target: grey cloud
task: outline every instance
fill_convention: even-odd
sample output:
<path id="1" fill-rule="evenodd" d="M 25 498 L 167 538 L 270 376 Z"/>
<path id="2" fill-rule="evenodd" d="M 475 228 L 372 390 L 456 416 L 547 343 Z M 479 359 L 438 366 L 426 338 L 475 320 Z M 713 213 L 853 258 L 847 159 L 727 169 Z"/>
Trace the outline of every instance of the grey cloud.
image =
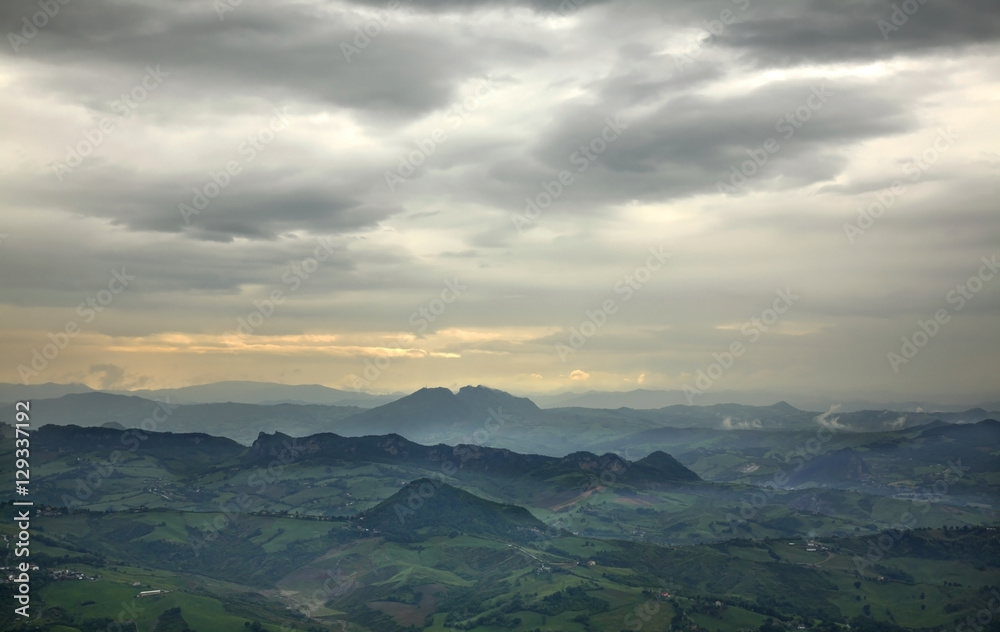
<path id="1" fill-rule="evenodd" d="M 713 44 L 743 52 L 749 59 L 768 65 L 797 65 L 807 62 L 823 63 L 882 59 L 900 55 L 925 54 L 945 48 L 958 48 L 1000 40 L 1000 5 L 979 0 L 952 0 L 948 2 L 921 0 L 858 0 L 848 3 L 832 3 L 821 0 L 811 0 L 791 5 L 780 3 L 757 3 L 746 18 L 730 26 L 711 40 Z M 905 3 L 908 13 L 901 10 Z"/>
<path id="2" fill-rule="evenodd" d="M 74 100 L 95 101 L 111 93 L 110 77 L 149 65 L 160 65 L 169 75 L 170 89 L 203 108 L 211 104 L 208 95 L 229 100 L 239 95 L 268 98 L 275 102 L 291 99 L 358 109 L 377 115 L 412 116 L 450 104 L 455 82 L 462 78 L 486 74 L 486 57 L 459 53 L 461 49 L 475 45 L 481 52 L 519 56 L 534 54 L 497 39 L 479 41 L 415 32 L 399 24 L 391 26 L 348 62 L 340 44 L 353 44 L 356 33 L 344 14 L 322 14 L 306 5 L 288 3 L 275 10 L 246 3 L 220 21 L 209 3 L 126 5 L 104 0 L 66 5 L 50 24 L 24 47 L 23 56 L 71 67 L 83 64 L 102 66 L 108 79 L 81 84 L 55 75 L 47 81 L 50 89 L 73 95 Z M 4 3 L 0 22 L 13 23 L 38 8 L 31 2 Z M 11 48 L 2 48 L 4 55 L 11 56 Z"/>
<path id="3" fill-rule="evenodd" d="M 419 10 L 432 12 L 455 11 L 472 11 L 484 8 L 511 6 L 524 6 L 543 13 L 555 13 L 568 16 L 582 10 L 608 3 L 613 0 L 399 0 L 403 6 L 409 6 Z M 388 5 L 388 0 L 355 0 L 356 4 L 382 8 Z"/>
<path id="4" fill-rule="evenodd" d="M 533 196 L 541 191 L 541 180 L 551 181 L 559 170 L 568 169 L 576 179 L 552 208 L 552 212 L 583 212 L 606 203 L 618 203 L 634 199 L 660 201 L 717 191 L 716 183 L 729 181 L 731 168 L 749 159 L 747 150 L 760 151 L 765 141 L 772 138 L 781 146 L 746 187 L 752 190 L 780 175 L 782 189 L 829 180 L 838 174 L 847 161 L 841 152 L 866 139 L 898 134 L 915 129 L 920 122 L 886 85 L 842 80 L 771 84 L 747 94 L 717 100 L 693 95 L 675 97 L 651 113 L 631 119 L 626 111 L 621 118 L 629 127 L 582 171 L 570 161 L 572 153 L 599 137 L 607 119 L 615 119 L 616 112 L 590 107 L 564 111 L 560 125 L 541 138 L 535 154 L 542 163 L 535 167 L 510 164 L 513 178 L 522 180 L 523 194 Z M 808 111 L 808 121 L 780 122 L 786 116 L 813 99 L 814 90 L 827 86 L 830 97 L 818 110 Z"/>

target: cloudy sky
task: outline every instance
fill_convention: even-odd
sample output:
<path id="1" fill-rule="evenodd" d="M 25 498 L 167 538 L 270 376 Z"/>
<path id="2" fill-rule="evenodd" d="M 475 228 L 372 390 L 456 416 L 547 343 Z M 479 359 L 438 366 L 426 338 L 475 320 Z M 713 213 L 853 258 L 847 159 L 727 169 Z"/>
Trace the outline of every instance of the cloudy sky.
<path id="1" fill-rule="evenodd" d="M 1 381 L 78 382 L 105 388 L 173 387 L 236 378 L 384 391 L 481 383 L 518 392 L 645 388 L 864 393 L 879 391 L 895 397 L 988 397 L 1000 392 L 997 273 L 1000 164 L 1000 6 L 980 0 L 849 1 L 680 0 L 676 2 L 569 0 L 476 1 L 50 0 L 6 0 L 0 6 L 5 41 L 0 49 L 0 157 Z"/>

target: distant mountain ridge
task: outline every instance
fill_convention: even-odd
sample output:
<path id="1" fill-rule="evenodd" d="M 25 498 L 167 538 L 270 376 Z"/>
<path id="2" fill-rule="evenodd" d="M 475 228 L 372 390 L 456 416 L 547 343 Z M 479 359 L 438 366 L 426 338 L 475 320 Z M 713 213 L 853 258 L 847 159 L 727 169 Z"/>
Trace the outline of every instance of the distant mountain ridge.
<path id="1" fill-rule="evenodd" d="M 380 395 L 340 390 L 321 385 L 293 385 L 248 381 L 223 381 L 209 384 L 167 389 L 123 391 L 108 391 L 115 394 L 139 396 L 149 399 L 161 399 L 169 398 L 172 402 L 184 404 L 217 403 L 235 403 L 272 405 L 282 403 L 371 407 L 385 404 L 401 397 L 403 393 Z"/>
<path id="2" fill-rule="evenodd" d="M 180 433 L 201 432 L 227 437 L 248 446 L 260 432 L 280 429 L 299 436 L 337 429 L 338 420 L 344 419 L 364 410 L 356 407 L 320 405 L 295 405 L 291 404 L 265 405 L 226 403 L 179 405 L 146 399 L 132 395 L 127 396 L 94 391 L 68 394 L 57 398 L 32 400 L 32 418 L 39 423 L 55 425 L 71 425 L 97 427 L 116 424 L 122 427 Z M 0 415 L 13 420 L 13 405 L 0 407 Z"/>
<path id="3" fill-rule="evenodd" d="M 161 400 L 168 398 L 170 402 L 185 404 L 212 403 L 238 403 L 271 405 L 280 403 L 355 406 L 368 409 L 406 397 L 406 392 L 378 394 L 356 391 L 347 391 L 316 384 L 295 385 L 254 381 L 223 381 L 213 383 L 168 389 L 143 389 L 130 391 L 92 388 L 83 384 L 62 384 L 50 383 L 26 385 L 0 382 L 0 404 L 27 399 L 49 399 L 65 395 L 101 391 L 115 394 Z M 868 410 L 887 410 L 901 412 L 955 413 L 977 408 L 996 413 L 1000 412 L 1000 404 L 995 393 L 969 398 L 968 403 L 941 403 L 930 401 L 892 401 L 869 394 L 869 399 L 828 395 L 816 396 L 760 391 L 741 391 L 721 390 L 704 393 L 695 403 L 700 406 L 727 404 L 767 407 L 785 399 L 798 409 L 824 411 L 836 405 L 840 412 L 856 412 Z M 544 409 L 566 407 L 649 410 L 690 403 L 682 390 L 640 389 L 628 391 L 596 391 L 535 394 L 521 397 Z"/>
<path id="4" fill-rule="evenodd" d="M 741 432 L 814 432 L 823 423 L 839 432 L 891 432 L 911 429 L 938 422 L 953 424 L 975 423 L 992 415 L 981 408 L 953 413 L 908 413 L 880 410 L 825 414 L 800 410 L 782 400 L 764 407 L 738 404 L 674 405 L 658 409 L 598 409 L 571 407 L 542 409 L 529 399 L 484 386 L 465 386 L 455 392 L 447 388 L 425 388 L 374 408 L 308 404 L 245 404 L 241 403 L 179 404 L 171 398 L 161 401 L 97 391 L 65 394 L 58 398 L 31 400 L 35 419 L 59 425 L 142 427 L 169 432 L 203 432 L 228 437 L 248 446 L 264 431 L 300 437 L 322 433 L 351 436 L 396 434 L 421 444 L 473 444 L 506 448 L 519 452 L 558 456 L 577 451 L 624 452 L 640 457 L 659 449 L 672 453 L 688 466 L 693 463 L 684 456 L 698 441 L 759 440 Z M 0 406 L 0 418 L 13 419 L 13 405 Z"/>
<path id="5" fill-rule="evenodd" d="M 0 383 L 0 403 L 11 403 L 15 401 L 58 398 L 70 394 L 102 392 L 115 395 L 140 397 L 147 399 L 182 404 L 233 403 L 271 405 L 284 403 L 299 404 L 353 406 L 368 408 L 381 405 L 402 397 L 406 393 L 374 394 L 341 390 L 319 385 L 291 385 L 265 382 L 243 381 L 225 381 L 200 385 L 168 389 L 146 389 L 132 390 L 94 389 L 82 384 L 60 384 L 50 383 L 35 385 Z"/>
<path id="6" fill-rule="evenodd" d="M 825 411 L 836 405 L 839 412 L 856 412 L 868 410 L 889 410 L 899 412 L 961 412 L 969 409 L 976 402 L 978 407 L 991 411 L 1000 411 L 1000 402 L 983 398 L 970 398 L 970 403 L 946 404 L 928 401 L 888 401 L 862 400 L 845 397 L 815 396 L 796 396 L 760 391 L 722 391 L 701 394 L 694 404 L 701 406 L 724 404 L 737 404 L 747 406 L 770 406 L 781 400 L 791 400 L 793 407 L 804 410 Z M 593 390 L 581 393 L 541 394 L 529 396 L 543 409 L 566 407 L 576 407 L 609 409 L 628 408 L 642 410 L 658 409 L 675 405 L 690 405 L 685 391 L 676 390 L 634 389 L 630 391 L 599 391 Z"/>

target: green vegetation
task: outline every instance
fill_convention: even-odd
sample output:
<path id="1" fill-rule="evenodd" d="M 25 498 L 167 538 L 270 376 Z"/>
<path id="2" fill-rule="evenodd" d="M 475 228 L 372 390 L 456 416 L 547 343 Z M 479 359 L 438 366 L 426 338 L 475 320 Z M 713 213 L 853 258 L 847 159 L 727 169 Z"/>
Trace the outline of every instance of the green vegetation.
<path id="1" fill-rule="evenodd" d="M 993 477 L 996 425 L 985 423 L 835 437 L 801 470 L 811 477 L 862 476 L 850 491 L 810 485 L 764 488 L 741 482 L 706 482 L 664 451 L 631 461 L 610 453 L 577 452 L 557 458 L 475 446 L 422 446 L 397 435 L 360 437 L 260 435 L 251 447 L 203 434 L 143 433 L 111 428 L 47 427 L 33 434 L 33 507 L 32 511 L 32 621 L 0 610 L 0 630 L 91 631 L 133 620 L 139 629 L 239 632 L 247 630 L 432 631 L 567 630 L 572 631 L 698 629 L 729 631 L 790 629 L 861 630 L 941 629 L 976 616 L 994 599 L 1000 563 Z M 724 447 L 727 457 L 778 471 L 788 433 L 768 432 L 771 447 L 725 445 L 703 433 L 705 454 Z M 3 566 L 13 566 L 14 508 L 5 505 L 0 526 L 6 545 Z M 936 468 L 928 463 L 935 448 L 952 458 Z M 13 585 L 3 582 L 0 597 L 13 604 Z M 0 448 L 2 462 L 12 463 L 9 439 Z M 865 477 L 894 482 L 891 494 Z M 909 492 L 936 488 L 932 497 Z"/>

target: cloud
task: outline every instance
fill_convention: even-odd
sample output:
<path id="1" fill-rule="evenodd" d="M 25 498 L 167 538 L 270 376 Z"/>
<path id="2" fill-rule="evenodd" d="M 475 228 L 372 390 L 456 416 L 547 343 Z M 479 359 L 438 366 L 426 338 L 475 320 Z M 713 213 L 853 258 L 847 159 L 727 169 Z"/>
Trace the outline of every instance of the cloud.
<path id="1" fill-rule="evenodd" d="M 909 54 L 924 55 L 939 52 L 944 48 L 965 47 L 1000 41 L 1000 8 L 974 0 L 955 0 L 944 3 L 907 1 L 905 12 L 895 0 L 864 0 L 851 3 L 849 10 L 816 0 L 809 0 L 790 10 L 783 6 L 758 3 L 747 19 L 732 26 L 713 40 L 717 45 L 737 50 L 758 63 L 783 66 L 841 61 L 869 61 Z"/>
<path id="2" fill-rule="evenodd" d="M 404 3 L 368 42 L 358 35 L 386 6 L 384 0 L 242 3 L 220 18 L 210 3 L 192 0 L 70 2 L 19 49 L 0 48 L 0 117 L 11 122 L 0 151 L 3 282 L 0 339 L 12 359 L 5 380 L 70 321 L 82 331 L 38 381 L 85 380 L 122 386 L 145 376 L 162 386 L 216 379 L 280 379 L 304 375 L 331 386 L 363 371 L 367 349 L 410 349 L 371 388 L 382 392 L 423 386 L 429 373 L 445 384 L 475 381 L 503 388 L 563 389 L 566 377 L 553 346 L 611 299 L 617 308 L 573 360 L 602 370 L 571 375 L 591 388 L 675 388 L 744 336 L 739 326 L 768 308 L 776 288 L 791 287 L 804 298 L 741 356 L 713 389 L 881 391 L 899 400 L 960 392 L 988 402 L 1000 344 L 993 332 L 1000 296 L 989 286 L 897 377 L 884 356 L 996 250 L 991 239 L 1000 166 L 994 100 L 1000 81 L 997 7 L 967 0 L 922 3 L 884 37 L 878 20 L 891 19 L 897 0 L 860 0 L 835 8 L 817 0 L 788 4 L 734 1 L 414 0 Z M 904 190 L 852 247 L 843 228 L 898 180 Z M 644 264 L 650 247 L 665 247 L 677 262 L 636 288 L 617 285 Z M 240 320 L 261 311 L 274 294 L 281 300 L 242 349 L 223 344 Z M 414 339 L 413 315 L 436 305 L 451 278 L 468 287 Z M 91 319 L 85 310 L 122 268 L 136 279 Z M 15 25 L 39 10 L 35 0 L 0 3 L 0 19 Z M 412 175 L 390 189 L 384 177 L 419 148 Z M 511 219 L 544 194 L 553 199 L 520 231 Z M 954 128 L 956 142 L 929 162 L 923 159 L 942 129 Z M 89 144 L 88 155 L 68 173 L 54 174 L 53 165 Z M 155 90 L 137 90 L 150 67 L 164 74 Z M 464 106 L 486 78 L 495 89 L 472 108 Z M 276 110 L 287 112 L 288 126 L 264 133 Z M 240 169 L 223 188 L 215 182 L 234 160 Z M 730 191 L 735 169 L 755 172 Z M 604 139 L 609 120 L 622 130 L 612 142 Z M 186 219 L 179 206 L 203 206 Z M 123 116 L 122 98 L 138 100 Z M 598 153 L 581 163 L 581 147 Z M 346 59 L 344 43 L 360 48 Z"/>
<path id="3" fill-rule="evenodd" d="M 139 376 L 131 378 L 126 377 L 126 370 L 120 366 L 108 363 L 92 365 L 87 370 L 87 375 L 83 382 L 94 385 L 99 389 L 109 390 L 114 389 L 120 390 L 141 388 L 149 382 L 149 376 Z"/>
<path id="4" fill-rule="evenodd" d="M 590 374 L 582 370 L 577 369 L 572 371 L 569 375 L 570 379 L 576 381 L 585 381 L 591 378 Z"/>
<path id="5" fill-rule="evenodd" d="M 834 430 L 847 431 L 851 431 L 851 426 L 839 423 L 839 417 L 833 414 L 840 410 L 840 404 L 836 405 L 832 405 L 826 412 L 819 415 L 815 418 L 816 423 L 823 428 Z"/>

